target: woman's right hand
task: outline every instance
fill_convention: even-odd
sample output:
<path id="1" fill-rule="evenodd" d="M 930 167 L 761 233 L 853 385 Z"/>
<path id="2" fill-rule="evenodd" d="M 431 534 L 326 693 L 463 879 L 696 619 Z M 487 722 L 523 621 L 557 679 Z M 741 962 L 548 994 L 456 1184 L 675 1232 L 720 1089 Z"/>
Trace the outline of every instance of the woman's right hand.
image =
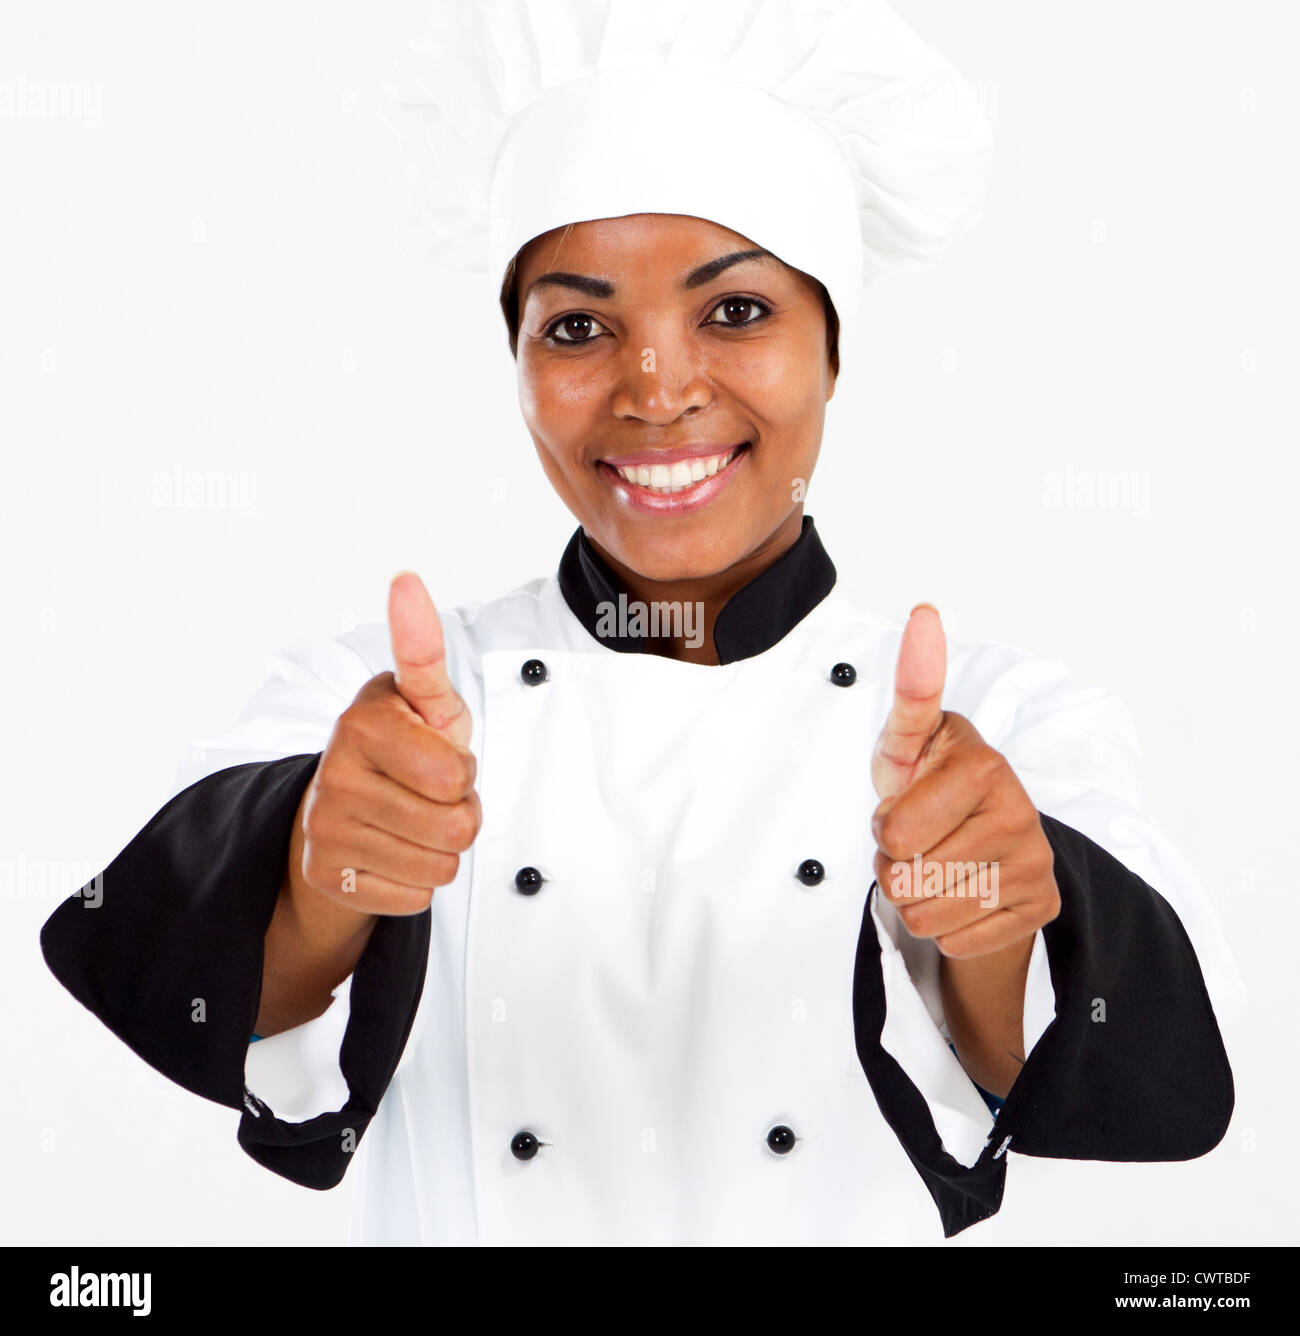
<path id="1" fill-rule="evenodd" d="M 481 824 L 481 807 L 473 787 L 477 763 L 468 748 L 472 719 L 447 676 L 442 630 L 433 604 L 417 575 L 403 571 L 390 587 L 388 617 L 396 670 L 370 678 L 338 720 L 295 813 L 283 883 L 264 940 L 262 990 L 254 1032 L 265 1038 L 319 1017 L 330 1004 L 334 990 L 353 972 L 381 916 L 411 916 L 429 907 L 435 889 L 452 881 Z"/>
<path id="2" fill-rule="evenodd" d="M 429 907 L 435 888 L 449 884 L 457 874 L 460 854 L 469 849 L 481 826 L 481 807 L 474 786 L 477 762 L 468 747 L 472 717 L 447 675 L 443 632 L 433 603 L 418 575 L 402 571 L 392 581 L 387 612 L 396 671 L 379 674 L 366 683 L 338 720 L 301 804 L 301 877 L 305 886 L 340 905 L 367 915 L 411 915 Z"/>

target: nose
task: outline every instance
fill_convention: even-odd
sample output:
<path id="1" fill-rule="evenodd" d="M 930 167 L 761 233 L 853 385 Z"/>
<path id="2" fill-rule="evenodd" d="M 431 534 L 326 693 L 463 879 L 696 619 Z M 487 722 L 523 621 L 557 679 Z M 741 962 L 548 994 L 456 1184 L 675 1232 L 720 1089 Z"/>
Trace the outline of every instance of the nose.
<path id="1" fill-rule="evenodd" d="M 712 399 L 712 388 L 697 355 L 687 342 L 658 339 L 653 345 L 638 347 L 633 340 L 624 347 L 611 405 L 614 415 L 621 419 L 637 419 L 652 425 L 667 425 L 706 406 Z"/>

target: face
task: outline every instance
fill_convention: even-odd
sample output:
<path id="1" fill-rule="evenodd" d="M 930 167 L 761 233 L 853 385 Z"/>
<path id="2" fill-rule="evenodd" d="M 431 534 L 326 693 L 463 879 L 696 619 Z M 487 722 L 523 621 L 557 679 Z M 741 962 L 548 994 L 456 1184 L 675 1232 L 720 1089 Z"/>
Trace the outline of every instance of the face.
<path id="1" fill-rule="evenodd" d="M 534 239 L 521 251 L 516 268 L 519 317 L 517 368 L 521 409 L 548 478 L 598 549 L 616 564 L 655 582 L 706 579 L 745 565 L 770 548 L 775 556 L 799 535 L 804 490 L 815 465 L 834 379 L 828 360 L 825 316 L 819 286 L 737 233 L 706 220 L 678 215 L 645 214 L 573 224 Z"/>

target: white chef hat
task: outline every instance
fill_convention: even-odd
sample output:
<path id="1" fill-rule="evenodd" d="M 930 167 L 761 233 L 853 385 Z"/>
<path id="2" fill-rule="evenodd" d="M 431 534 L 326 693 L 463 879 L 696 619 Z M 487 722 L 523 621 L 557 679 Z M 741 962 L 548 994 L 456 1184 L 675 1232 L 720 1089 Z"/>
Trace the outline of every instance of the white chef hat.
<path id="1" fill-rule="evenodd" d="M 641 213 L 683 214 L 708 219 L 743 235 L 826 285 L 844 333 L 854 322 L 863 286 L 883 270 L 929 268 L 950 241 L 978 223 L 988 178 L 992 131 L 959 72 L 879 0 L 435 0 L 421 32 L 404 48 L 385 96 L 390 123 L 405 137 L 426 235 L 442 262 L 480 274 L 498 291 L 511 258 L 532 238 L 564 224 Z"/>

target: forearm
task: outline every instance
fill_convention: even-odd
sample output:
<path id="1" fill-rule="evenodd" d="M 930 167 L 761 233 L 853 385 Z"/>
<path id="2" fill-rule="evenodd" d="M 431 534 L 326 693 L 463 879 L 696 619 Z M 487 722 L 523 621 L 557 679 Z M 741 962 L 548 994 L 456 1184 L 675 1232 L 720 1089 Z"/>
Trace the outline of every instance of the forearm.
<path id="1" fill-rule="evenodd" d="M 332 991 L 352 973 L 368 942 L 376 916 L 359 912 L 315 890 L 303 880 L 303 806 L 301 802 L 295 816 L 282 887 L 265 938 L 261 997 L 255 1031 L 261 1037 L 269 1037 L 320 1016 L 330 1005 Z"/>
<path id="2" fill-rule="evenodd" d="M 979 1086 L 999 1098 L 1006 1096 L 1025 1061 L 1023 1030 L 1023 1004 L 1029 963 L 1035 938 L 1031 935 L 999 951 L 962 960 L 945 956 L 941 958 L 941 983 L 944 1012 L 951 1040 L 964 1069 Z"/>

